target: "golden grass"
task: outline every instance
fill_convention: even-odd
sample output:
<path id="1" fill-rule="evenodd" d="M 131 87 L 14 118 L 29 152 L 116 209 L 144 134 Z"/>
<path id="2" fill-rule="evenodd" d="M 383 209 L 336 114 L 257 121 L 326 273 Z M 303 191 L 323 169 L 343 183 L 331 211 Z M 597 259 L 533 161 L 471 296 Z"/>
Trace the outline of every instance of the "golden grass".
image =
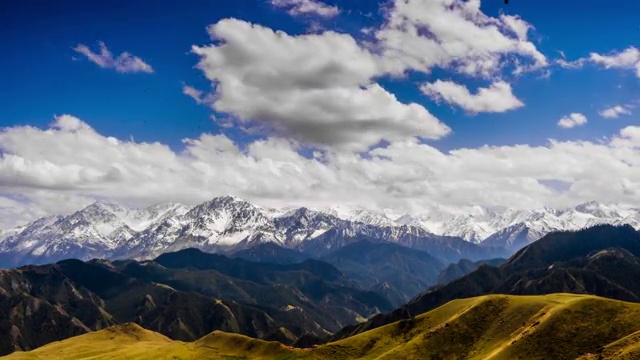
<path id="1" fill-rule="evenodd" d="M 7 359 L 225 359 L 345 359 L 474 359 L 481 360 L 522 359 L 640 359 L 640 304 L 630 303 L 584 295 L 554 294 L 542 296 L 516 296 L 492 295 L 452 301 L 434 310 L 411 319 L 401 321 L 342 340 L 310 349 L 292 349 L 275 342 L 267 342 L 240 335 L 217 331 L 191 343 L 172 341 L 163 336 L 131 324 L 122 325 L 54 343 L 29 352 L 19 352 L 9 355 Z"/>

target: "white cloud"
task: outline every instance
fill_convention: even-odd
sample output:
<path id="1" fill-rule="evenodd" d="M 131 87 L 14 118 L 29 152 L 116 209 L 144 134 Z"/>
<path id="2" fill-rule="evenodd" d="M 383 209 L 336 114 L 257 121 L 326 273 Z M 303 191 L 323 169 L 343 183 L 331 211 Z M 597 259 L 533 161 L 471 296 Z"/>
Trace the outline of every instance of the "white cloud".
<path id="1" fill-rule="evenodd" d="M 556 60 L 555 63 L 559 65 L 561 67 L 567 69 L 579 69 L 583 67 L 585 62 L 585 59 L 580 59 L 573 61 L 568 61 L 564 56 L 561 58 Z"/>
<path id="2" fill-rule="evenodd" d="M 438 139 L 451 131 L 420 104 L 402 102 L 371 79 L 384 72 L 377 56 L 360 47 L 351 36 L 332 32 L 295 36 L 235 19 L 225 19 L 210 27 L 209 32 L 218 43 L 207 46 L 194 46 L 192 51 L 200 57 L 199 67 L 215 87 L 212 105 L 216 111 L 231 114 L 242 122 L 254 121 L 281 134 L 321 147 L 363 151 L 383 140 L 392 141 L 415 137 Z"/>
<path id="3" fill-rule="evenodd" d="M 9 228 L 16 225 L 21 225 L 48 215 L 48 213 L 37 206 L 32 206 L 31 202 L 26 198 L 14 195 L 0 194 L 0 233 L 1 235 L 4 228 Z"/>
<path id="4" fill-rule="evenodd" d="M 184 84 L 183 89 L 183 94 L 188 96 L 192 98 L 196 103 L 201 104 L 204 93 L 201 91 L 193 87 Z"/>
<path id="5" fill-rule="evenodd" d="M 288 13 L 295 16 L 302 15 L 313 14 L 324 17 L 332 17 L 337 15 L 340 13 L 340 9 L 336 6 L 331 6 L 316 0 L 271 0 L 271 4 L 276 7 L 288 9 Z"/>
<path id="6" fill-rule="evenodd" d="M 628 106 L 624 105 L 617 105 L 603 110 L 598 114 L 604 118 L 611 119 L 612 119 L 620 117 L 622 115 L 630 115 L 631 113 Z"/>
<path id="7" fill-rule="evenodd" d="M 608 69 L 613 68 L 626 69 L 635 70 L 637 78 L 640 78 L 640 49 L 634 47 L 630 47 L 623 51 L 607 55 L 603 55 L 596 53 L 591 53 L 589 58 L 592 63 L 603 66 Z"/>
<path id="8" fill-rule="evenodd" d="M 619 135 L 603 142 L 573 141 L 553 141 L 543 146 L 515 145 L 457 149 L 445 153 L 414 139 L 393 142 L 389 146 L 372 150 L 365 158 L 353 153 L 329 151 L 320 159 L 302 157 L 295 143 L 277 138 L 255 141 L 242 150 L 230 139 L 222 135 L 202 134 L 198 139 L 185 139 L 185 149 L 177 153 L 161 143 L 140 143 L 101 135 L 83 122 L 70 116 L 57 118 L 49 129 L 41 129 L 27 126 L 11 127 L 0 131 L 0 228 L 50 213 L 69 212 L 84 206 L 94 198 L 110 199 L 136 206 L 148 205 L 162 201 L 176 201 L 195 204 L 223 194 L 233 194 L 266 206 L 299 205 L 320 206 L 341 204 L 375 209 L 392 208 L 402 211 L 421 211 L 434 203 L 456 208 L 478 205 L 523 208 L 570 206 L 588 200 L 632 204 L 640 202 L 640 127 L 630 126 L 622 129 Z M 567 184 L 564 192 L 558 193 L 546 185 L 550 180 Z"/>
<path id="9" fill-rule="evenodd" d="M 504 66 L 507 55 L 517 58 L 514 62 L 515 73 L 547 66 L 547 59 L 527 37 L 528 31 L 533 27 L 518 17 L 505 15 L 495 18 L 486 15 L 480 9 L 480 0 L 463 1 L 459 0 L 395 0 L 387 15 L 387 21 L 381 29 L 375 34 L 385 58 L 396 71 L 411 69 L 428 73 L 433 67 L 449 68 L 470 75 L 479 75 L 487 77 L 496 73 Z"/>
<path id="10" fill-rule="evenodd" d="M 507 25 L 510 30 L 517 35 L 518 39 L 523 41 L 527 41 L 529 32 L 533 27 L 533 26 L 518 16 L 516 16 L 501 14 L 500 19 L 503 23 Z"/>
<path id="11" fill-rule="evenodd" d="M 493 83 L 487 88 L 479 88 L 474 95 L 463 85 L 448 81 L 438 80 L 432 83 L 426 83 L 421 86 L 421 91 L 432 98 L 440 101 L 444 101 L 450 104 L 454 104 L 459 106 L 465 110 L 473 113 L 486 112 L 504 112 L 522 107 L 524 104 L 513 94 L 510 84 L 503 81 L 498 81 Z"/>
<path id="12" fill-rule="evenodd" d="M 533 26 L 517 16 L 490 17 L 481 12 L 479 0 L 464 1 L 458 0 L 396 0 L 383 9 L 386 18 L 381 27 L 370 32 L 370 40 L 359 43 L 350 35 L 327 31 L 315 34 L 293 35 L 236 19 L 224 19 L 208 28 L 214 44 L 192 47 L 192 51 L 201 58 L 198 66 L 212 83 L 213 91 L 209 95 L 187 86 L 182 90 L 197 102 L 206 104 L 219 113 L 226 113 L 241 126 L 287 137 L 318 147 L 357 151 L 364 151 L 382 141 L 395 141 L 415 138 L 438 139 L 450 133 L 450 129 L 420 104 L 402 102 L 376 82 L 378 78 L 403 76 L 410 71 L 429 73 L 435 67 L 474 76 L 493 77 L 508 66 L 516 73 L 546 67 L 547 59 L 527 37 Z M 470 112 L 504 112 L 524 105 L 513 95 L 509 84 L 498 80 L 488 88 L 480 88 L 475 95 L 461 87 L 449 86 L 445 89 L 430 89 L 447 83 L 437 83 L 427 87 L 444 100 L 457 102 Z M 275 6 L 289 7 L 293 11 L 299 7 L 312 8 L 320 2 L 272 0 Z M 451 98 L 447 92 L 456 92 Z"/>
<path id="13" fill-rule="evenodd" d="M 573 69 L 581 68 L 588 63 L 601 66 L 607 69 L 623 69 L 635 71 L 635 75 L 640 79 L 640 49 L 632 46 L 620 52 L 613 52 L 609 54 L 590 53 L 588 57 L 581 58 L 573 61 L 567 61 L 562 53 L 562 58 L 556 61 L 557 64 L 564 68 Z"/>
<path id="14" fill-rule="evenodd" d="M 127 52 L 123 52 L 118 56 L 114 58 L 113 54 L 111 53 L 103 42 L 99 42 L 100 53 L 95 53 L 90 50 L 88 46 L 81 44 L 74 48 L 75 51 L 84 55 L 92 62 L 103 68 L 112 68 L 121 73 L 133 73 L 138 72 L 153 73 L 153 68 L 138 57 L 132 55 Z"/>
<path id="15" fill-rule="evenodd" d="M 215 99 L 213 95 L 200 90 L 193 87 L 185 84 L 183 87 L 183 94 L 188 96 L 194 100 L 198 104 L 204 104 L 210 106 L 214 103 Z"/>
<path id="16" fill-rule="evenodd" d="M 581 126 L 587 123 L 587 119 L 586 116 L 580 113 L 571 113 L 571 114 L 563 117 L 557 122 L 558 126 L 562 128 L 569 129 L 579 126 Z"/>

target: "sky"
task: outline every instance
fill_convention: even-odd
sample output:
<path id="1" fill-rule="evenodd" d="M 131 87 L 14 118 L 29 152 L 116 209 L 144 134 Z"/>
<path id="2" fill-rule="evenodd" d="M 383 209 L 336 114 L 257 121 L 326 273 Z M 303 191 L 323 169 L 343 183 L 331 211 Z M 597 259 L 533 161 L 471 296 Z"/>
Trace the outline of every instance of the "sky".
<path id="1" fill-rule="evenodd" d="M 464 212 L 475 206 L 502 208 L 570 207 L 590 200 L 636 205 L 640 199 L 640 16 L 640 1 L 620 1 L 614 6 L 600 0 L 569 1 L 483 0 L 385 0 L 380 2 L 348 0 L 269 0 L 111 1 L 107 2 L 11 0 L 0 3 L 0 81 L 5 90 L 0 98 L 0 229 L 15 226 L 48 214 L 73 212 L 95 201 L 113 201 L 137 207 L 168 201 L 194 205 L 220 195 L 232 194 L 265 206 L 348 206 L 422 213 L 438 207 Z"/>

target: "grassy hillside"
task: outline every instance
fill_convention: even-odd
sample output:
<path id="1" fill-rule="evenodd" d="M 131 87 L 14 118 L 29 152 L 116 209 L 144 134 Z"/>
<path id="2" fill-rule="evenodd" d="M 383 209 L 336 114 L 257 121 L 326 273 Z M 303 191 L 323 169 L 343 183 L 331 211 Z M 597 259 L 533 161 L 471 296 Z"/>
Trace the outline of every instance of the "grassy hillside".
<path id="1" fill-rule="evenodd" d="M 216 331 L 194 342 L 188 342 L 174 341 L 160 334 L 144 329 L 134 323 L 128 323 L 53 343 L 28 352 L 16 352 L 1 359 L 66 359 L 70 360 L 89 359 L 101 360 L 112 359 L 214 359 L 237 360 L 242 359 L 288 359 L 296 355 L 289 349 L 278 342 L 267 342 L 240 335 L 221 332 Z"/>
<path id="2" fill-rule="evenodd" d="M 215 332 L 197 341 L 189 343 L 169 340 L 165 337 L 131 324 L 118 326 L 51 344 L 29 352 L 11 354 L 7 359 L 251 359 L 491 359 L 636 359 L 640 353 L 640 304 L 630 303 L 584 295 L 554 294 L 543 296 L 515 296 L 493 295 L 452 301 L 441 307 L 412 319 L 404 320 L 345 339 L 310 349 L 293 349 L 275 342 L 267 342 L 233 334 Z"/>

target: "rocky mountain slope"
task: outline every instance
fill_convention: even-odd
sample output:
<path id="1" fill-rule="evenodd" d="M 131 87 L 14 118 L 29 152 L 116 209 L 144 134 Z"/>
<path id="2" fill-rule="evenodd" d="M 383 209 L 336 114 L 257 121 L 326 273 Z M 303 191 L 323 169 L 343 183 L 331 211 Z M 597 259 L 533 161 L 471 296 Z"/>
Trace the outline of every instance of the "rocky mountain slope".
<path id="1" fill-rule="evenodd" d="M 292 264 L 301 262 L 312 257 L 313 256 L 294 250 L 285 248 L 276 244 L 271 242 L 261 243 L 247 249 L 241 249 L 229 255 L 232 257 L 241 258 L 250 261 L 261 263 L 288 264 Z"/>
<path id="2" fill-rule="evenodd" d="M 426 252 L 387 242 L 372 242 L 365 240 L 346 245 L 318 258 L 319 260 L 332 264 L 362 289 L 369 290 L 382 294 L 395 306 L 399 306 L 405 303 L 414 296 L 435 284 L 437 276 L 445 267 L 444 263 Z M 232 256 L 256 262 L 283 264 L 289 264 L 298 263 L 310 258 L 310 255 L 284 248 L 273 243 L 263 243 L 248 249 L 235 252 Z"/>
<path id="3" fill-rule="evenodd" d="M 388 311 L 393 307 L 382 295 L 354 288 L 351 281 L 330 264 L 314 260 L 292 265 L 260 264 L 191 249 L 165 254 L 153 261 L 138 262 L 130 260 L 116 261 L 95 260 L 87 262 L 67 260 L 51 265 L 23 267 L 11 270 L 0 270 L 0 334 L 0 354 L 6 354 L 16 350 L 29 350 L 51 342 L 125 322 L 133 322 L 174 339 L 186 341 L 195 340 L 215 330 L 239 333 L 254 337 L 291 343 L 303 335 L 321 337 L 381 311 Z"/>
<path id="4" fill-rule="evenodd" d="M 435 284 L 438 275 L 445 265 L 428 253 L 389 243 L 373 243 L 366 241 L 362 241 L 341 248 L 321 258 L 321 259 L 335 266 L 350 278 L 355 280 L 362 287 L 382 294 L 397 306 L 405 303 L 418 293 Z"/>
<path id="5" fill-rule="evenodd" d="M 495 259 L 492 259 L 476 261 L 475 262 L 467 259 L 462 259 L 456 263 L 449 264 L 445 269 L 441 271 L 436 280 L 436 284 L 440 285 L 444 285 L 452 281 L 462 277 L 472 272 L 478 268 L 483 265 L 487 265 L 496 267 L 500 265 L 506 261 L 506 259 L 499 258 Z"/>

